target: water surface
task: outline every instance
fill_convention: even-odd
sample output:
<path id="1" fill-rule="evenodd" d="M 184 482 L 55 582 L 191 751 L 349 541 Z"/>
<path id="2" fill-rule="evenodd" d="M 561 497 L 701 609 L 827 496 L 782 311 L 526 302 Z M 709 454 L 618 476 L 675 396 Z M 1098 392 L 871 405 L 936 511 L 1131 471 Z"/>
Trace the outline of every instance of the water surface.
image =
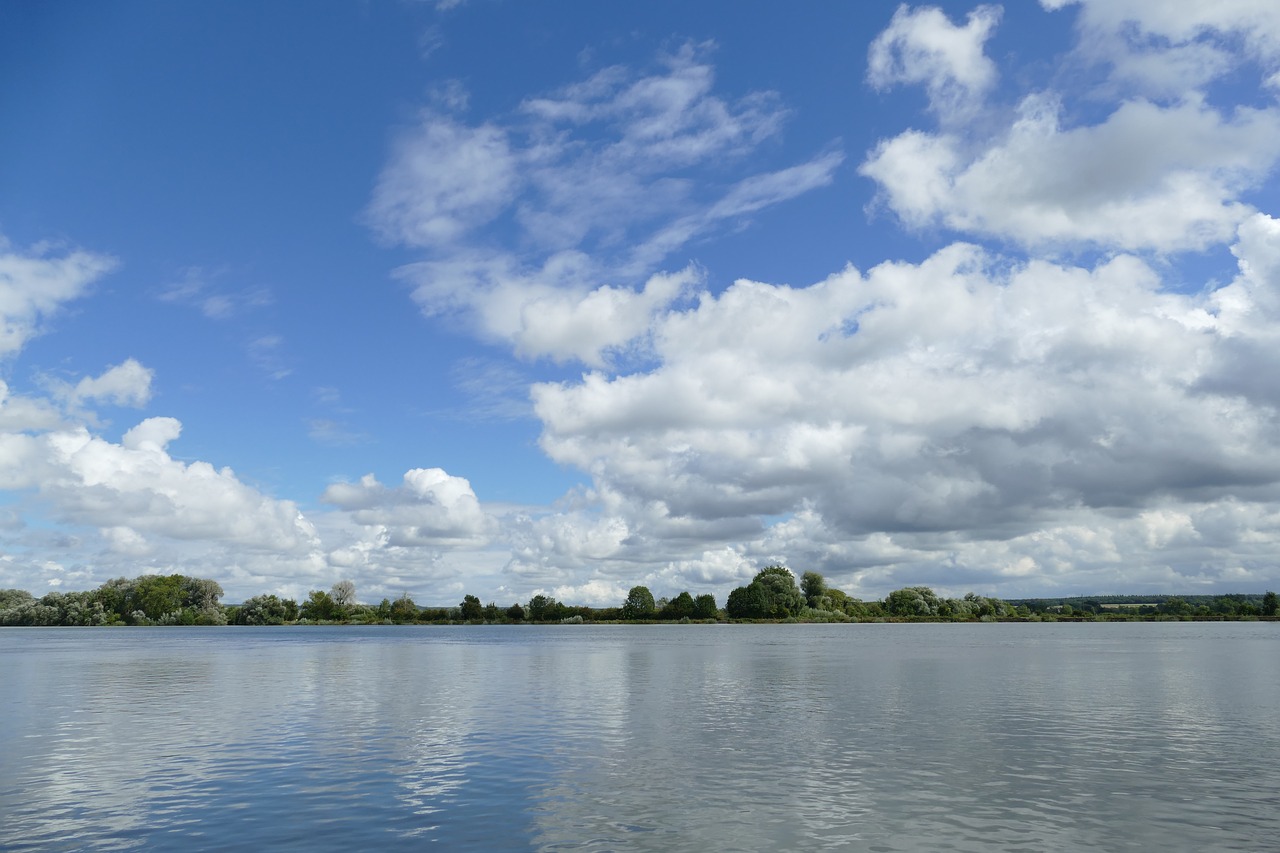
<path id="1" fill-rule="evenodd" d="M 1265 850 L 1280 833 L 1280 623 L 1092 624 L 0 629 L 0 848 L 17 850 L 142 849 L 420 849 L 433 843 L 461 850 L 1205 850 Z"/>

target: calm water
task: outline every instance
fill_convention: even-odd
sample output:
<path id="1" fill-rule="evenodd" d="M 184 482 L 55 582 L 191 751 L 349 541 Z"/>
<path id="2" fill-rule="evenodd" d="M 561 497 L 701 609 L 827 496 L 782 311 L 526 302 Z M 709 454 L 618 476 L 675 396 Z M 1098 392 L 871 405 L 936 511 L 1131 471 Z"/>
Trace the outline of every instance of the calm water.
<path id="1" fill-rule="evenodd" d="M 0 629 L 0 849 L 275 849 L 652 850 L 1264 850 L 1280 839 L 1280 623 L 1160 623 L 1147 624 L 111 629 Z"/>

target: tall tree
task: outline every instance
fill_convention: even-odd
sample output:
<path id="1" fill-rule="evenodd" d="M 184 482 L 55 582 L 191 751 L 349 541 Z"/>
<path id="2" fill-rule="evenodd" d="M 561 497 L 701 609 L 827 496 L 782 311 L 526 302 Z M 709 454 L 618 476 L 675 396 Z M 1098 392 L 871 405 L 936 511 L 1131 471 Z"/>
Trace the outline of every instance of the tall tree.
<path id="1" fill-rule="evenodd" d="M 807 571 L 802 575 L 800 588 L 810 607 L 818 608 L 821 600 L 827 593 L 826 581 L 821 574 L 813 571 Z"/>
<path id="2" fill-rule="evenodd" d="M 635 586 L 630 590 L 622 608 L 622 615 L 624 619 L 648 619 L 653 617 L 656 611 L 656 603 L 650 590 L 644 586 Z"/>
<path id="3" fill-rule="evenodd" d="M 344 579 L 334 584 L 330 592 L 330 596 L 334 602 L 340 607 L 346 607 L 351 604 L 355 604 L 356 589 L 354 583 L 348 579 Z"/>

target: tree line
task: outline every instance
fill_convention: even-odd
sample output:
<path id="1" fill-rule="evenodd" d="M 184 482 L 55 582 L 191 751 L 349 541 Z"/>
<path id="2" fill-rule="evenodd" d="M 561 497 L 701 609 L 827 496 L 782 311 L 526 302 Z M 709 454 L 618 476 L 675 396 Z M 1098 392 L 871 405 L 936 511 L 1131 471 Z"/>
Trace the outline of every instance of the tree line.
<path id="1" fill-rule="evenodd" d="M 357 603 L 355 583 L 344 579 L 328 590 L 312 590 L 304 601 L 260 594 L 235 605 L 221 605 L 222 587 L 215 581 L 176 574 L 111 579 L 93 591 L 51 593 L 39 598 L 19 589 L 0 590 L 0 625 L 19 626 L 368 624 L 396 624 L 773 621 L 834 622 L 869 621 L 1005 621 L 1236 618 L 1276 618 L 1280 603 L 1276 594 L 1207 596 L 1115 596 L 1094 598 L 1005 600 L 970 593 L 961 598 L 943 598 L 926 585 L 897 589 L 878 601 L 863 601 L 828 585 L 821 573 L 805 571 L 798 582 L 790 568 L 774 564 L 761 569 L 748 584 L 731 591 L 722 610 L 712 595 L 683 592 L 672 598 L 655 599 L 648 586 L 633 586 L 618 607 L 571 606 L 543 593 L 505 608 L 469 594 L 454 607 L 421 607 L 407 593 L 376 605 Z"/>

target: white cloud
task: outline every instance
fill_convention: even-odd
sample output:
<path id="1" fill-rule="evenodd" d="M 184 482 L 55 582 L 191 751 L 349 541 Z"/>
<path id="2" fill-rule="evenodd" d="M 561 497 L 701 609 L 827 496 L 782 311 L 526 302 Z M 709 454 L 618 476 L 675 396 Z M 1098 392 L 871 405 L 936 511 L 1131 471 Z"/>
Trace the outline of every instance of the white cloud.
<path id="1" fill-rule="evenodd" d="M 1120 93 L 1160 99 L 1183 99 L 1191 92 L 1202 93 L 1213 83 L 1235 73 L 1261 71 L 1265 80 L 1280 64 L 1280 8 L 1268 0 L 1226 0 L 1209 4 L 1195 0 L 1164 0 L 1155 3 L 1142 0 L 1041 0 L 1041 5 L 1050 10 L 1078 7 L 1079 42 L 1069 60 L 1105 66 L 1109 75 L 1100 88 L 1102 95 Z"/>
<path id="2" fill-rule="evenodd" d="M 220 277 L 226 273 L 211 274 L 197 267 L 191 267 L 182 271 L 180 279 L 162 288 L 156 297 L 163 302 L 195 307 L 206 317 L 213 320 L 226 320 L 245 312 L 271 305 L 275 298 L 268 288 L 254 287 L 238 289 L 214 289 L 209 281 Z"/>
<path id="3" fill-rule="evenodd" d="M 467 480 L 450 475 L 438 468 L 409 470 L 404 476 L 402 486 L 390 489 L 368 474 L 357 483 L 336 483 L 329 486 L 320 499 L 349 514 L 356 523 L 376 530 L 388 547 L 444 546 L 482 546 L 495 531 L 495 521 L 481 506 Z"/>
<path id="4" fill-rule="evenodd" d="M 655 315 L 676 300 L 698 278 L 693 270 L 687 269 L 678 274 L 652 276 L 640 292 L 604 285 L 581 296 L 550 289 L 538 295 L 528 294 L 526 303 L 521 306 L 521 328 L 511 334 L 517 354 L 536 356 L 546 355 L 560 362 L 572 358 L 592 365 L 601 366 L 604 354 L 633 340 L 647 331 Z"/>
<path id="5" fill-rule="evenodd" d="M 781 169 L 759 169 L 751 157 L 763 141 L 777 135 L 786 115 L 773 92 L 753 92 L 731 101 L 714 92 L 714 69 L 704 58 L 711 46 L 686 45 L 659 58 L 658 68 L 645 75 L 619 65 L 601 70 L 582 81 L 522 102 L 518 113 L 474 127 L 430 112 L 418 129 L 401 137 L 380 179 L 368 212 L 370 222 L 385 239 L 428 250 L 428 257 L 396 272 L 414 284 L 414 297 L 427 315 L 455 314 L 484 338 L 511 344 L 522 357 L 580 361 L 598 367 L 644 331 L 650 317 L 677 293 L 669 283 L 686 280 L 691 274 L 654 275 L 674 252 L 718 227 L 830 183 L 844 156 L 834 149 Z M 712 165 L 726 179 L 701 184 L 688 178 L 690 168 Z M 497 247 L 487 243 L 492 231 L 511 225 L 518 234 Z"/>
<path id="6" fill-rule="evenodd" d="M 1197 101 L 1166 108 L 1144 101 L 1127 101 L 1099 125 L 1063 129 L 1060 125 L 1058 102 L 1049 96 L 1029 97 L 1007 132 L 969 157 L 958 137 L 910 131 L 880 144 L 859 171 L 881 184 L 883 200 L 903 221 L 917 228 L 938 223 L 956 231 L 1007 238 L 1028 246 L 1085 244 L 1116 249 L 1169 251 L 1198 250 L 1227 242 L 1251 210 L 1237 199 L 1270 172 L 1280 154 L 1280 111 L 1240 109 L 1228 117 Z"/>
<path id="7" fill-rule="evenodd" d="M 38 466 L 40 493 L 63 521 L 100 528 L 119 527 L 180 540 L 208 540 L 250 548 L 284 552 L 305 552 L 317 545 L 313 528 L 292 502 L 273 499 L 240 482 L 229 468 L 217 469 L 205 462 L 182 463 L 171 458 L 164 448 L 180 434 L 181 424 L 173 418 L 149 418 L 127 432 L 121 444 L 114 444 L 81 430 L 48 433 L 39 440 L 41 458 L 31 461 Z"/>
<path id="8" fill-rule="evenodd" d="M 178 439 L 181 433 L 182 425 L 177 419 L 169 417 L 153 417 L 145 420 L 129 430 L 123 436 L 121 442 L 122 447 L 128 450 L 143 451 L 159 454 L 165 453 L 169 443 Z"/>
<path id="9" fill-rule="evenodd" d="M 1140 37 L 1155 37 L 1175 46 L 1187 44 L 1208 34 L 1223 36 L 1237 35 L 1242 37 L 1248 49 L 1256 55 L 1271 58 L 1280 56 L 1280 8 L 1268 0 L 1220 0 L 1211 4 L 1196 0 L 1164 0 L 1154 3 L 1143 0 L 1041 0 L 1041 5 L 1052 11 L 1075 5 L 1081 6 L 1083 27 L 1091 33 L 1124 34 L 1133 42 Z"/>
<path id="10" fill-rule="evenodd" d="M 508 143 L 506 132 L 490 124 L 470 128 L 447 116 L 426 112 L 418 126 L 402 134 L 395 142 L 391 159 L 379 178 L 367 213 L 368 221 L 385 240 L 420 247 L 448 244 L 462 237 L 468 230 L 488 222 L 513 200 L 519 179 L 516 161 Z"/>
<path id="11" fill-rule="evenodd" d="M 59 256 L 45 247 L 37 247 L 26 253 L 16 250 L 0 237 L 0 356 L 10 356 L 18 352 L 40 329 L 41 321 L 51 316 L 65 303 L 83 295 L 93 283 L 116 267 L 115 259 L 75 249 Z"/>
<path id="12" fill-rule="evenodd" d="M 900 83 L 925 85 L 932 110 L 945 120 L 961 117 L 971 112 L 997 80 L 997 67 L 984 53 L 984 46 L 1000 21 L 1001 10 L 998 6 L 982 5 L 970 12 L 964 26 L 954 26 L 938 7 L 911 8 L 905 5 L 899 6 L 887 28 L 873 41 L 868 54 L 868 82 L 878 89 L 886 89 Z"/>
<path id="13" fill-rule="evenodd" d="M 69 390 L 69 401 L 76 405 L 91 403 L 106 403 L 119 406 L 141 407 L 150 401 L 152 392 L 151 383 L 155 372 L 131 358 L 110 368 L 98 377 L 85 377 Z"/>
<path id="14" fill-rule="evenodd" d="M 1008 268 L 976 248 L 957 243 L 918 265 L 886 262 L 863 275 L 851 269 L 805 289 L 743 282 L 658 319 L 653 338 L 657 367 L 617 377 L 594 371 L 578 381 L 535 385 L 534 409 L 545 425 L 541 445 L 551 458 L 592 474 L 594 506 L 534 522 L 512 564 L 514 573 L 543 578 L 552 567 L 590 563 L 615 579 L 638 566 L 667 563 L 671 587 L 692 586 L 707 563 L 683 556 L 692 548 L 727 557 L 731 566 L 775 557 L 808 561 L 873 589 L 898 577 L 894 566 L 946 576 L 940 565 L 959 565 L 952 582 L 994 571 L 984 583 L 1022 583 L 1032 564 L 1068 575 L 1070 566 L 1046 562 L 1045 537 L 1080 538 L 1073 530 L 1096 526 L 1137 542 L 1154 537 L 1170 549 L 1204 553 L 1204 539 L 1173 532 L 1171 524 L 1238 504 L 1269 517 L 1280 494 L 1280 449 L 1272 430 L 1276 383 L 1253 389 L 1215 386 L 1227 358 L 1230 376 L 1268 373 L 1280 287 L 1280 222 L 1256 215 L 1239 229 L 1240 277 L 1230 286 L 1202 296 L 1166 292 L 1155 269 L 1124 255 L 1087 269 L 1033 260 Z M 1094 563 L 1113 573 L 1122 550 L 1098 546 Z M 1185 578 L 1193 559 L 1175 568 Z"/>

